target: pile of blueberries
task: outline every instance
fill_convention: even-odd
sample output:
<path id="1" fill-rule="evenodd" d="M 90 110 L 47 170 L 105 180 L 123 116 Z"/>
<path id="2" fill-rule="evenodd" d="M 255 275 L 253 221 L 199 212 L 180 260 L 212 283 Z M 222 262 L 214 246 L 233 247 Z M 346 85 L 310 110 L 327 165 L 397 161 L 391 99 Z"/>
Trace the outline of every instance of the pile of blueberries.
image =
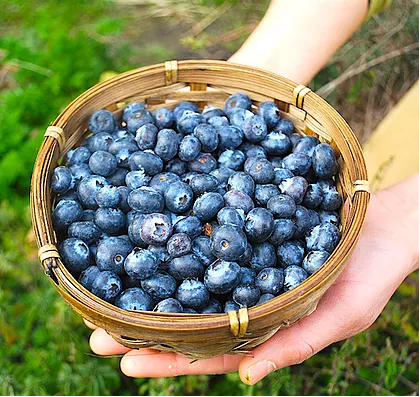
<path id="1" fill-rule="evenodd" d="M 125 107 L 120 122 L 108 110 L 99 110 L 92 115 L 89 122 L 90 134 L 82 145 L 68 153 L 66 166 L 58 166 L 53 172 L 51 185 L 56 197 L 52 220 L 61 244 L 59 248 L 63 263 L 85 288 L 100 298 L 126 310 L 193 313 L 219 313 L 260 304 L 294 288 L 322 266 L 337 245 L 340 239 L 338 210 L 343 201 L 333 180 L 339 168 L 333 148 L 314 137 L 295 133 L 293 122 L 284 118 L 274 102 L 264 102 L 253 112 L 251 99 L 242 92 L 228 97 L 223 110 L 207 106 L 201 113 L 194 103 L 182 102 L 172 110 L 162 107 L 151 113 L 142 103 L 132 103 Z"/>

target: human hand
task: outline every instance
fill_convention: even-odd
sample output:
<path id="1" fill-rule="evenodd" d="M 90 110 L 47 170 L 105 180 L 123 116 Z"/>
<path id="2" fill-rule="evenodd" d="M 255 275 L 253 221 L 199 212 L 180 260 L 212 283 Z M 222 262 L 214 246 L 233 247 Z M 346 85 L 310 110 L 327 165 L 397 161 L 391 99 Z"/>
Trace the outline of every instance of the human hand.
<path id="1" fill-rule="evenodd" d="M 121 370 L 125 375 L 133 377 L 165 377 L 189 374 L 217 374 L 238 371 L 242 381 L 247 384 L 254 384 L 276 369 L 300 363 L 332 343 L 348 338 L 368 328 L 376 319 L 394 292 L 408 274 L 418 267 L 418 175 L 391 188 L 372 195 L 370 206 L 360 240 L 345 269 L 337 280 L 320 300 L 317 310 L 309 316 L 304 318 L 292 327 L 278 331 L 274 336 L 251 352 L 252 356 L 225 355 L 206 360 L 199 360 L 192 363 L 189 359 L 174 353 L 161 352 L 151 349 L 131 350 L 118 344 L 104 330 L 96 329 L 89 340 L 93 351 L 100 355 L 125 354 L 121 360 Z"/>

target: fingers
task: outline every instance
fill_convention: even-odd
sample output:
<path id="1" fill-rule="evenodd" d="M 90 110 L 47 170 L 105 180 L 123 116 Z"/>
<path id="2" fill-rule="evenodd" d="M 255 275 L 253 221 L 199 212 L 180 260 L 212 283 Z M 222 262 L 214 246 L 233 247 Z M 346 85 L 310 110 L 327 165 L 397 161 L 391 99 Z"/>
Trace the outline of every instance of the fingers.
<path id="1" fill-rule="evenodd" d="M 132 350 L 123 357 L 120 364 L 122 372 L 127 376 L 134 377 L 168 377 L 191 374 L 218 374 L 237 371 L 239 363 L 242 357 L 237 355 L 224 355 L 209 359 L 195 361 L 177 354 L 157 351 L 152 349 L 142 349 L 138 350 Z"/>
<path id="2" fill-rule="evenodd" d="M 91 348 L 93 352 L 99 355 L 108 355 L 119 354 L 126 353 L 132 349 L 123 346 L 117 342 L 109 335 L 103 329 L 97 328 L 91 335 L 89 343 Z"/>
<path id="3" fill-rule="evenodd" d="M 94 330 L 98 328 L 96 325 L 83 318 L 83 320 L 86 326 L 91 329 Z"/>

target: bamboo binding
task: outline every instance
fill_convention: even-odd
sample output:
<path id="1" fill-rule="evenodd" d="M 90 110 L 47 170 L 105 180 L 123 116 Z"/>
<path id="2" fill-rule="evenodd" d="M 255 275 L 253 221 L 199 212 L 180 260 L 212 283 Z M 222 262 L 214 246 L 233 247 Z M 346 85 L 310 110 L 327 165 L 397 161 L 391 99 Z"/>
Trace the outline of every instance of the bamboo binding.
<path id="1" fill-rule="evenodd" d="M 340 274 L 360 235 L 369 202 L 369 191 L 366 168 L 360 145 L 346 122 L 330 105 L 308 88 L 294 83 L 280 76 L 258 69 L 222 61 L 204 60 L 170 61 L 129 71 L 92 87 L 68 105 L 47 130 L 34 166 L 31 188 L 31 214 L 41 262 L 60 294 L 73 309 L 87 320 L 106 330 L 120 343 L 133 348 L 149 347 L 177 352 L 194 359 L 207 358 L 226 353 L 243 354 L 265 341 L 281 328 L 290 326 L 306 315 L 313 312 L 323 294 Z M 340 170 L 337 179 L 338 189 L 345 199 L 351 200 L 347 210 L 342 207 L 342 238 L 338 246 L 321 269 L 294 289 L 258 306 L 224 314 L 198 315 L 125 311 L 99 299 L 81 286 L 64 266 L 56 249 L 56 237 L 52 226 L 51 213 L 53 201 L 50 190 L 50 176 L 59 159 L 83 140 L 87 132 L 88 119 L 94 111 L 104 108 L 114 111 L 119 118 L 121 108 L 131 101 L 145 101 L 150 111 L 163 106 L 172 108 L 182 101 L 196 102 L 200 108 L 207 104 L 221 107 L 228 96 L 235 92 L 246 92 L 257 106 L 260 101 L 274 100 L 282 111 L 283 116 L 293 121 L 299 133 L 318 136 L 321 141 L 332 143 L 339 157 Z"/>

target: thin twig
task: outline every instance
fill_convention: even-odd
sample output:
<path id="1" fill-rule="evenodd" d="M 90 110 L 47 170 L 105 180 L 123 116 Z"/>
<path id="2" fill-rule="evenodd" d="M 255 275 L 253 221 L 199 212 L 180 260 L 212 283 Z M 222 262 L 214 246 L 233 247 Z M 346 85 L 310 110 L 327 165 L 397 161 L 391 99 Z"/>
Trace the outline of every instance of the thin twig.
<path id="1" fill-rule="evenodd" d="M 369 69 L 387 61 L 412 51 L 419 48 L 419 43 L 413 43 L 400 49 L 395 50 L 374 59 L 368 62 L 356 67 L 353 66 L 349 68 L 343 73 L 338 77 L 317 90 L 317 94 L 324 97 L 329 95 L 333 91 L 341 84 L 351 78 Z"/>

